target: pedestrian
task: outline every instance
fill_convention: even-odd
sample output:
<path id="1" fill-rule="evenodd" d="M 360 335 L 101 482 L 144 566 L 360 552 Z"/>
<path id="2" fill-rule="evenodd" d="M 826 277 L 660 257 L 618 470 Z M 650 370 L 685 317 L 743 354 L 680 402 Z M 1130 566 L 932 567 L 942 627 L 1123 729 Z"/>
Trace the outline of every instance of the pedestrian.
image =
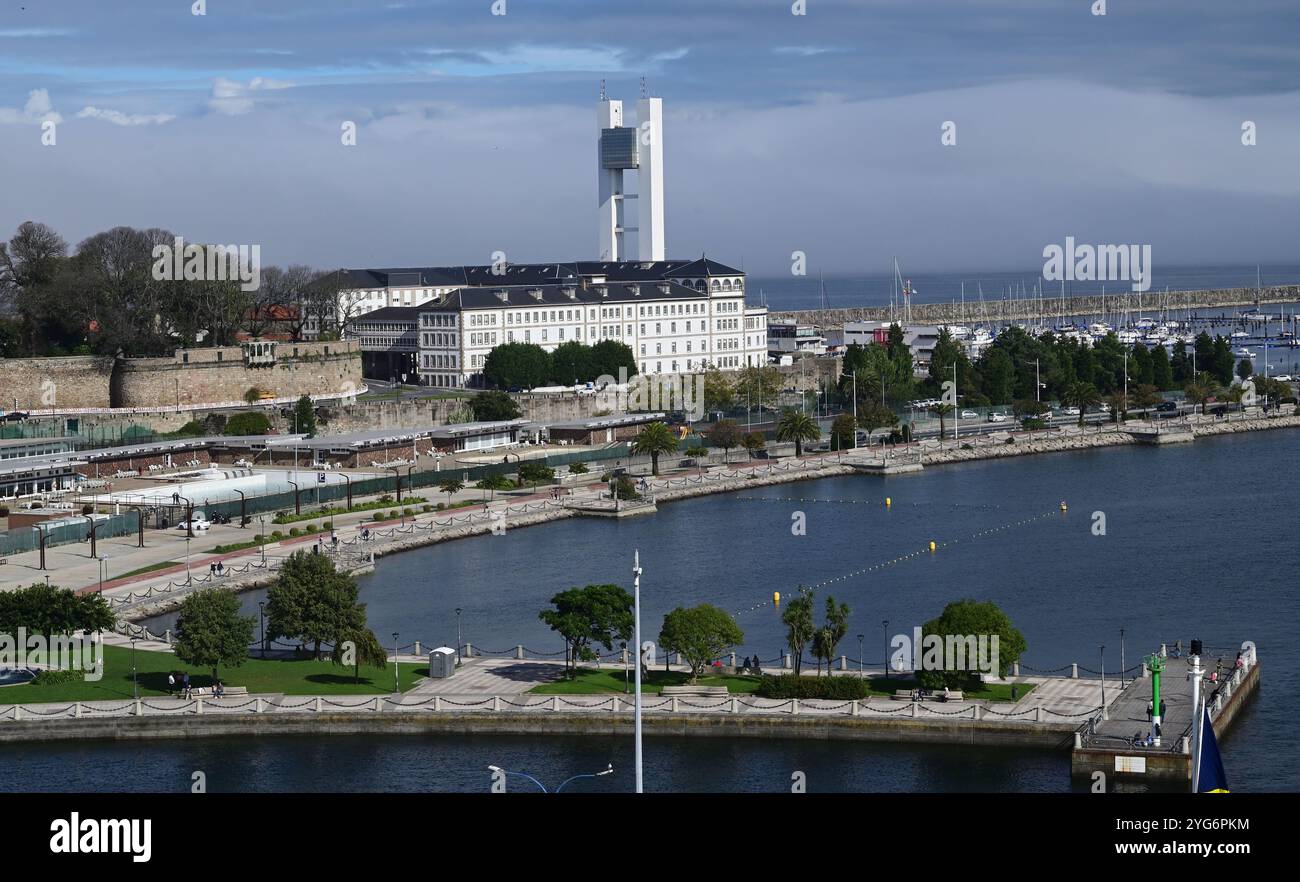
<path id="1" fill-rule="evenodd" d="M 1238 652 L 1236 656 L 1235 663 L 1235 667 L 1239 669 L 1244 667 L 1244 661 L 1242 657 L 1242 653 Z"/>
<path id="2" fill-rule="evenodd" d="M 210 576 L 216 576 L 216 563 L 210 563 Z"/>
<path id="3" fill-rule="evenodd" d="M 175 689 L 176 681 L 174 673 L 169 673 L 168 678 L 168 689 L 169 695 L 174 694 Z"/>
<path id="4" fill-rule="evenodd" d="M 189 698 L 191 694 L 190 678 L 188 672 L 185 672 L 182 677 L 183 689 L 184 698 Z"/>

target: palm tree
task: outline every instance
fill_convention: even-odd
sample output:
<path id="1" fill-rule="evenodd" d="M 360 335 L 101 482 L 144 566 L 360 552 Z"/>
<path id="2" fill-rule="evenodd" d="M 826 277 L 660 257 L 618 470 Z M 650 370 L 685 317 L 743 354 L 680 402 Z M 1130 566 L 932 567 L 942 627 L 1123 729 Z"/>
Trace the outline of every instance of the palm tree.
<path id="1" fill-rule="evenodd" d="M 796 458 L 802 457 L 802 445 L 804 441 L 815 441 L 821 439 L 821 430 L 816 421 L 805 413 L 791 409 L 786 409 L 778 420 L 776 432 L 777 439 L 783 442 L 793 441 L 796 446 Z"/>
<path id="2" fill-rule="evenodd" d="M 478 481 L 474 487 L 490 492 L 490 499 L 495 499 L 495 492 L 509 490 L 514 486 L 512 482 L 503 475 L 495 474 L 486 477 Z"/>
<path id="3" fill-rule="evenodd" d="M 1101 400 L 1100 394 L 1093 384 L 1085 382 L 1072 382 L 1065 390 L 1062 396 L 1064 402 L 1079 408 L 1079 418 L 1078 423 L 1079 427 L 1083 427 L 1085 423 L 1085 418 L 1088 408 L 1100 406 Z"/>
<path id="4" fill-rule="evenodd" d="M 945 421 L 946 415 L 952 413 L 955 409 L 953 405 L 945 403 L 940 403 L 932 408 L 935 413 L 939 416 L 940 426 L 939 437 L 941 441 L 945 435 Z"/>
<path id="5" fill-rule="evenodd" d="M 1218 385 L 1211 375 L 1205 372 L 1201 372 L 1197 375 L 1196 379 L 1185 387 L 1185 394 L 1188 400 L 1192 401 L 1194 405 L 1201 405 L 1201 415 L 1205 415 L 1205 406 L 1209 399 L 1215 396 L 1218 391 Z"/>
<path id="6" fill-rule="evenodd" d="M 639 454 L 650 454 L 652 461 L 652 473 L 654 477 L 659 477 L 659 454 L 674 452 L 679 449 L 679 439 L 664 422 L 654 422 L 645 426 L 635 438 L 631 446 L 632 452 Z"/>

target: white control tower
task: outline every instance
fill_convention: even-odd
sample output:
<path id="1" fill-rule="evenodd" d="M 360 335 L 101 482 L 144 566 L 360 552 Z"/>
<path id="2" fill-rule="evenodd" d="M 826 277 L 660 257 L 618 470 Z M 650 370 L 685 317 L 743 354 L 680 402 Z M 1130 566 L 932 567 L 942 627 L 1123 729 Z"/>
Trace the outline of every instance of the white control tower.
<path id="1" fill-rule="evenodd" d="M 632 259 L 626 248 L 625 232 L 637 232 L 636 258 L 643 261 L 660 261 L 665 260 L 662 115 L 662 99 L 646 97 L 644 93 L 637 105 L 637 126 L 623 126 L 622 102 L 607 98 L 603 82 L 597 110 L 598 133 L 598 191 L 599 260 L 616 261 Z M 638 193 L 626 193 L 624 183 L 627 170 L 637 170 Z M 625 202 L 630 199 L 637 201 L 637 226 L 628 226 Z"/>

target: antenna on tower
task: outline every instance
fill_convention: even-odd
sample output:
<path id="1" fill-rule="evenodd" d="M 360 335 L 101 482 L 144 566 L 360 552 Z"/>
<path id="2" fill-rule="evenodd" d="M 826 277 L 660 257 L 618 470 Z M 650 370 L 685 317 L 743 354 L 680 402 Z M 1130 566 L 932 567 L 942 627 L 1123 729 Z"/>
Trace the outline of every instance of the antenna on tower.
<path id="1" fill-rule="evenodd" d="M 642 98 L 647 98 L 647 91 L 646 80 L 643 75 L 640 79 L 640 94 Z"/>
<path id="2" fill-rule="evenodd" d="M 606 85 L 606 81 L 602 78 L 600 82 L 600 100 L 602 101 L 607 100 Z"/>

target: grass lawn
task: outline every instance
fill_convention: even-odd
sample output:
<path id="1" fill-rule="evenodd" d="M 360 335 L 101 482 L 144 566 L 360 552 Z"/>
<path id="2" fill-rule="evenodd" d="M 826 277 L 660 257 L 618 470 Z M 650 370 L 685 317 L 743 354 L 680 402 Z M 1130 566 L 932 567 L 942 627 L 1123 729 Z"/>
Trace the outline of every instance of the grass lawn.
<path id="1" fill-rule="evenodd" d="M 564 680 L 535 687 L 529 691 L 536 694 L 573 694 L 624 693 L 624 672 L 620 669 L 602 669 L 580 668 L 574 680 Z M 751 676 L 706 676 L 700 676 L 698 686 L 726 686 L 730 692 L 740 694 L 755 692 L 759 684 L 759 678 Z M 664 685 L 686 685 L 690 679 L 687 673 L 674 671 L 652 670 L 642 684 L 643 694 L 659 693 Z M 629 685 L 635 672 L 629 672 Z"/>
<path id="2" fill-rule="evenodd" d="M 250 693 L 317 694 L 323 695 L 391 694 L 393 690 L 393 668 L 361 668 L 361 683 L 353 683 L 352 670 L 328 661 L 247 659 L 240 667 L 221 669 L 219 673 L 225 686 L 246 686 Z M 0 688 L 0 704 L 130 699 L 133 694 L 131 649 L 127 647 L 104 646 L 104 676 L 97 683 L 80 680 L 72 683 L 48 686 L 25 685 Z M 171 653 L 137 650 L 135 654 L 141 697 L 167 695 L 167 676 L 169 672 L 190 672 L 192 686 L 211 687 L 211 671 L 182 664 Z M 428 674 L 428 666 L 405 662 L 399 666 L 402 692 L 413 686 L 417 678 Z"/>
<path id="3" fill-rule="evenodd" d="M 129 572 L 111 577 L 117 579 L 127 578 L 148 573 L 167 568 L 181 565 L 181 562 L 175 561 L 164 561 L 130 571 Z"/>

